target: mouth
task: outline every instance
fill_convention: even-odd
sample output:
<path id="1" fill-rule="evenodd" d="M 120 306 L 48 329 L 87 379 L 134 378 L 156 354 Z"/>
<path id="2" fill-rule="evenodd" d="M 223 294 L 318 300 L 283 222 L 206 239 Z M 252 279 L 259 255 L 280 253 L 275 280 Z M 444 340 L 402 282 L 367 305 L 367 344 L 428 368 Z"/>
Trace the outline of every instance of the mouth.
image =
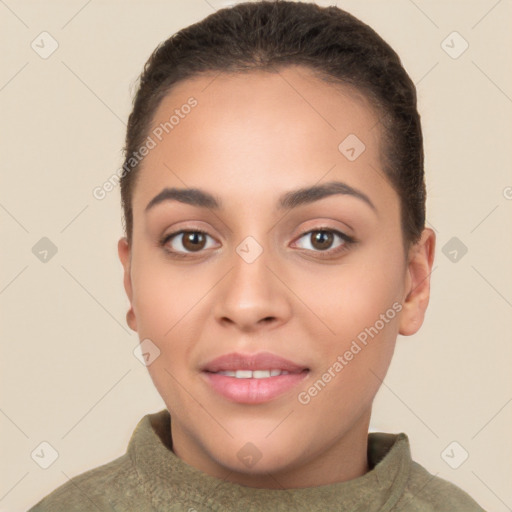
<path id="1" fill-rule="evenodd" d="M 275 399 L 290 391 L 301 383 L 309 373 L 309 368 L 305 366 L 270 353 L 262 353 L 245 355 L 236 353 L 227 354 L 211 361 L 202 368 L 202 375 L 211 389 L 217 394 L 233 402 L 248 404 L 255 404 L 264 403 Z"/>
<path id="2" fill-rule="evenodd" d="M 290 374 L 290 372 L 278 369 L 264 370 L 247 370 L 239 369 L 234 371 L 229 370 L 225 370 L 217 372 L 212 372 L 220 375 L 224 375 L 228 377 L 233 377 L 239 379 L 248 379 L 252 378 L 257 379 L 263 379 L 282 375 L 286 375 Z"/>

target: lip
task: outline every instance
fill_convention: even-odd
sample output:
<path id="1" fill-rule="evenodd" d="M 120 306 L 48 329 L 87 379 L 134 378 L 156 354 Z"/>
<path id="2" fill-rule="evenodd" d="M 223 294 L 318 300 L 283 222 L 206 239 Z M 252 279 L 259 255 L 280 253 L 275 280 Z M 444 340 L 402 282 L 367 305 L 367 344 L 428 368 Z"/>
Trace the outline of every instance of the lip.
<path id="1" fill-rule="evenodd" d="M 230 401 L 243 404 L 257 404 L 264 403 L 277 398 L 300 384 L 309 373 L 309 369 L 304 365 L 299 364 L 268 352 L 262 352 L 257 354 L 250 354 L 230 353 L 216 358 L 204 365 L 201 374 L 209 385 L 214 391 Z M 277 369 L 288 372 L 288 374 L 259 379 L 254 378 L 240 379 L 216 373 L 222 371 L 249 370 L 268 370 Z"/>
<path id="2" fill-rule="evenodd" d="M 255 370 L 278 369 L 283 371 L 287 371 L 291 373 L 297 373 L 307 369 L 307 366 L 299 364 L 268 352 L 261 352 L 256 354 L 251 354 L 231 353 L 220 356 L 205 364 L 201 371 L 213 372 L 226 371 L 231 371 L 239 369 L 250 370 Z"/>

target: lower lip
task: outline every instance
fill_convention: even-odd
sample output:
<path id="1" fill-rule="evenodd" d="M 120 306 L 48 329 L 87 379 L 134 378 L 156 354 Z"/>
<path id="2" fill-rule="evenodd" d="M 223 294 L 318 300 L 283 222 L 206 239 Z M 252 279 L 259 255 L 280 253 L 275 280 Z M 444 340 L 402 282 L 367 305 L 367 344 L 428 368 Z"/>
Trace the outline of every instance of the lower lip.
<path id="1" fill-rule="evenodd" d="M 305 371 L 300 373 L 283 375 L 260 379 L 253 378 L 241 379 L 226 376 L 221 374 L 206 372 L 202 372 L 207 381 L 214 390 L 226 398 L 237 403 L 254 404 L 265 403 L 282 395 L 294 388 L 307 376 L 308 372 Z"/>

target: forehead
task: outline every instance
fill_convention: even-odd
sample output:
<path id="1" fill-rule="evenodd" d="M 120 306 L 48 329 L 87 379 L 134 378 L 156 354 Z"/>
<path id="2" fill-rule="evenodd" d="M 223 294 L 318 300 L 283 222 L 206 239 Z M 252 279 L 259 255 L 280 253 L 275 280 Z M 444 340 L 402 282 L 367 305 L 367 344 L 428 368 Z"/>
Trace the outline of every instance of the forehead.
<path id="1" fill-rule="evenodd" d="M 324 82 L 307 69 L 300 67 L 290 67 L 276 72 L 256 71 L 234 74 L 208 74 L 178 83 L 162 101 L 154 115 L 148 135 L 154 139 L 156 145 L 142 161 L 136 194 L 148 200 L 165 186 L 196 187 L 206 188 L 221 196 L 236 193 L 237 197 L 253 198 L 270 197 L 271 193 L 317 183 L 324 179 L 341 181 L 374 194 L 393 193 L 381 168 L 380 134 L 377 114 L 362 95 L 349 87 Z"/>
<path id="2" fill-rule="evenodd" d="M 192 135 L 194 131 L 201 139 L 203 144 L 213 141 L 217 145 L 224 136 L 233 140 L 236 130 L 242 143 L 245 137 L 251 136 L 254 144 L 261 143 L 267 146 L 272 145 L 272 135 L 280 134 L 280 143 L 285 139 L 291 143 L 300 140 L 301 146 L 307 138 L 316 148 L 322 139 L 332 150 L 332 144 L 351 131 L 374 147 L 378 137 L 378 116 L 364 96 L 351 86 L 326 82 L 304 67 L 295 66 L 274 71 L 255 71 L 233 74 L 219 73 L 202 75 L 178 83 L 162 101 L 153 117 L 152 130 L 164 124 L 192 98 L 198 102 L 186 123 L 173 127 L 167 138 Z M 207 124 L 209 128 L 214 127 L 214 131 L 205 129 Z"/>

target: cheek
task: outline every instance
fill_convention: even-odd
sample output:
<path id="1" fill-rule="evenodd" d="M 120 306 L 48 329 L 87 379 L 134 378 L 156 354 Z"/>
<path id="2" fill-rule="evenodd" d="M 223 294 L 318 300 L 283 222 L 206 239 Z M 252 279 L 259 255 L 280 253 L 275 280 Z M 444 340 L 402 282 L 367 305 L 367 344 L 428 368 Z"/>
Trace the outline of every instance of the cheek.
<path id="1" fill-rule="evenodd" d="M 324 285 L 318 287 L 318 278 L 323 276 L 316 275 L 316 286 L 312 279 L 307 303 L 320 317 L 329 330 L 323 329 L 324 334 L 316 339 L 316 350 L 322 362 L 313 382 L 309 382 L 301 403 L 307 402 L 319 412 L 328 404 L 341 415 L 356 415 L 366 409 L 373 399 L 388 368 L 392 357 L 398 332 L 398 321 L 401 308 L 400 302 L 403 277 L 396 258 L 379 258 L 371 254 L 366 261 L 362 255 L 356 263 L 343 265 L 335 272 L 330 271 L 322 281 Z"/>
<path id="2" fill-rule="evenodd" d="M 342 345 L 344 341 L 353 339 L 366 328 L 371 326 L 399 300 L 402 286 L 402 280 L 400 276 L 399 265 L 380 265 L 376 263 L 366 265 L 357 263 L 340 266 L 336 272 L 330 270 L 323 279 L 321 275 L 315 274 L 314 278 L 307 279 L 307 303 L 313 312 L 318 315 L 329 330 L 325 330 L 327 337 L 330 330 L 330 338 L 339 340 Z M 392 310 L 388 316 L 393 316 L 387 326 L 396 323 L 396 311 Z"/>
<path id="3" fill-rule="evenodd" d="M 137 329 L 140 340 L 149 339 L 157 347 L 159 354 L 147 369 L 156 388 L 166 403 L 167 407 L 174 412 L 186 410 L 190 405 L 187 400 L 187 394 L 182 392 L 180 384 L 186 382 L 190 368 L 187 363 L 191 360 L 191 353 L 194 345 L 191 341 L 200 337 L 198 316 L 202 310 L 198 304 L 207 291 L 204 285 L 186 275 L 186 271 L 175 270 L 171 272 L 169 266 L 161 262 L 147 258 L 144 264 L 137 267 L 132 275 L 134 285 L 133 306 L 137 321 Z"/>
<path id="4" fill-rule="evenodd" d="M 133 291 L 133 306 L 137 321 L 138 332 L 141 337 L 152 337 L 162 340 L 169 340 L 176 336 L 176 332 L 183 328 L 189 314 L 197 311 L 196 307 L 208 292 L 209 287 L 206 279 L 198 279 L 192 267 L 178 266 L 173 266 L 162 257 L 148 251 L 142 252 L 140 257 L 134 258 L 132 275 Z"/>
<path id="5" fill-rule="evenodd" d="M 347 265 L 336 276 L 332 275 L 323 289 L 318 289 L 307 297 L 320 313 L 323 323 L 329 327 L 329 331 L 324 329 L 325 334 L 315 339 L 315 349 L 321 362 L 297 399 L 301 406 L 306 406 L 308 421 L 317 421 L 310 418 L 324 418 L 319 422 L 319 428 L 331 427 L 335 431 L 339 417 L 354 420 L 367 410 L 380 386 L 391 361 L 398 332 L 398 320 L 401 307 L 399 299 L 400 283 L 398 273 L 389 268 L 387 272 L 377 272 L 374 266 L 372 270 L 351 268 Z M 330 409 L 332 414 L 326 419 L 325 409 Z"/>
<path id="6" fill-rule="evenodd" d="M 179 389 L 175 380 L 182 382 L 188 368 L 187 363 L 190 359 L 190 352 L 194 347 L 190 340 L 199 339 L 200 334 L 197 330 L 201 322 L 196 320 L 201 309 L 198 305 L 201 299 L 207 292 L 205 285 L 187 276 L 185 271 L 170 271 L 169 265 L 154 258 L 151 262 L 150 257 L 138 259 L 145 264 L 133 267 L 132 278 L 134 291 L 132 303 L 137 323 L 137 329 L 140 340 L 150 339 L 158 349 L 159 355 L 148 367 L 149 374 L 161 395 L 174 402 L 178 395 L 173 391 Z M 170 395 L 176 395 L 172 399 Z"/>

